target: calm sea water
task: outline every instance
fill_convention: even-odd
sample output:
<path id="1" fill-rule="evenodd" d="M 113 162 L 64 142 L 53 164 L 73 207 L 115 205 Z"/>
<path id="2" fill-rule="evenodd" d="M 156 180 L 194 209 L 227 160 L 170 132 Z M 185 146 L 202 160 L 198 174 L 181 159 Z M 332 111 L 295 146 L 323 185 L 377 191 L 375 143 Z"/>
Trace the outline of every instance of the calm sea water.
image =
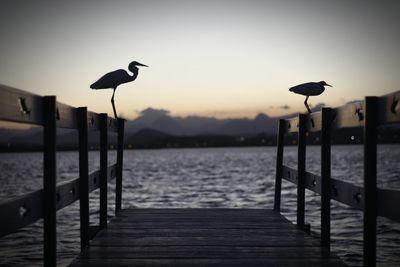
<path id="1" fill-rule="evenodd" d="M 123 208 L 164 208 L 181 207 L 190 208 L 227 207 L 232 208 L 273 208 L 275 161 L 275 147 L 260 147 L 258 148 L 229 148 L 150 150 L 125 150 L 123 176 Z M 0 154 L 0 199 L 4 200 L 41 188 L 42 184 L 42 154 L 38 153 Z M 362 213 L 351 209 L 332 200 L 332 250 L 337 254 L 349 265 L 358 266 L 362 265 Z M 42 266 L 42 220 L 38 222 L 0 240 L 0 266 Z M 62 266 L 67 265 L 79 252 L 79 205 L 78 201 L 57 213 L 58 262 Z M 362 185 L 362 146 L 333 146 L 332 151 L 332 177 Z M 400 266 L 400 225 L 387 219 L 378 218 L 378 257 L 380 266 Z M 378 177 L 380 187 L 400 189 L 400 179 L 398 161 L 400 157 L 400 145 L 384 145 L 378 147 Z M 78 177 L 78 152 L 58 152 L 58 183 Z M 306 221 L 311 224 L 312 235 L 318 236 L 320 229 L 319 225 L 320 207 L 319 196 L 307 191 L 306 214 Z M 293 184 L 283 181 L 282 211 L 291 221 L 295 222 L 296 190 Z M 319 174 L 319 147 L 307 147 L 307 170 Z M 98 224 L 98 204 L 99 194 L 96 190 L 90 197 L 91 223 Z M 285 150 L 284 163 L 292 167 L 296 167 L 296 147 L 290 147 Z M 91 152 L 90 157 L 90 171 L 99 168 L 98 152 Z M 114 203 L 114 185 L 110 184 L 109 203 Z M 115 152 L 111 151 L 109 155 L 110 164 L 115 161 Z M 114 209 L 110 204 L 109 215 L 113 215 Z"/>

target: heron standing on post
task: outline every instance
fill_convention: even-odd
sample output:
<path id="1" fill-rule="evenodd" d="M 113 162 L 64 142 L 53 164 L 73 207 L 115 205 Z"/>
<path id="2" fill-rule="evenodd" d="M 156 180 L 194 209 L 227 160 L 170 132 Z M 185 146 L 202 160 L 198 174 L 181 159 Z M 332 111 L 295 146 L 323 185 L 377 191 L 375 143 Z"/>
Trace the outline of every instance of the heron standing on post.
<path id="1" fill-rule="evenodd" d="M 324 86 L 328 86 L 333 87 L 324 81 L 319 81 L 321 82 L 311 82 L 298 85 L 290 88 L 289 91 L 306 96 L 304 103 L 309 113 L 312 113 L 307 103 L 309 96 L 314 96 L 319 95 L 323 93 L 325 89 Z"/>
<path id="2" fill-rule="evenodd" d="M 114 96 L 116 88 L 121 84 L 133 81 L 138 77 L 139 69 L 137 66 L 149 67 L 136 61 L 134 61 L 129 64 L 128 68 L 133 74 L 132 76 L 128 74 L 128 72 L 122 69 L 115 70 L 106 74 L 99 79 L 90 86 L 91 89 L 113 89 L 113 92 L 111 100 L 112 105 L 115 118 L 118 118 L 115 107 L 114 100 Z"/>

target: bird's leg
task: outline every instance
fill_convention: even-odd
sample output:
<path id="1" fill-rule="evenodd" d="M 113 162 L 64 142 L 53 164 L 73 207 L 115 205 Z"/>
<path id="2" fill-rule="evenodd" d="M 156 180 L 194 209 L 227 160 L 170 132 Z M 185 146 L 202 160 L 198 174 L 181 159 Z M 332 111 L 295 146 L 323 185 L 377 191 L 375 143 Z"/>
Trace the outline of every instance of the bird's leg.
<path id="1" fill-rule="evenodd" d="M 114 100 L 114 96 L 116 88 L 113 88 L 113 92 L 111 100 L 112 105 L 114 114 L 114 116 L 117 120 L 118 118 L 117 114 L 116 112 Z"/>
<path id="2" fill-rule="evenodd" d="M 307 96 L 304 102 L 305 105 L 309 113 L 313 113 L 312 112 L 309 107 L 307 102 L 309 97 L 310 96 Z"/>

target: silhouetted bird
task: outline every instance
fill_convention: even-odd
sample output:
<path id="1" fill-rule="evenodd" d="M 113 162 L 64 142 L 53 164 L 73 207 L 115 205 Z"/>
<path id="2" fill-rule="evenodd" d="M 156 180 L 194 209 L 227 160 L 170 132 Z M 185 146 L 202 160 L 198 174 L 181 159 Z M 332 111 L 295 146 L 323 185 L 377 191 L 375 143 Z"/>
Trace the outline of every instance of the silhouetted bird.
<path id="1" fill-rule="evenodd" d="M 112 105 L 115 118 L 118 118 L 116 112 L 114 101 L 114 96 L 116 88 L 121 84 L 133 81 L 137 78 L 139 71 L 138 66 L 149 67 L 136 61 L 134 61 L 129 64 L 128 68 L 133 74 L 131 77 L 128 72 L 122 69 L 116 70 L 112 72 L 107 73 L 89 87 L 92 89 L 109 89 L 109 88 L 113 89 L 113 92 L 111 100 Z"/>
<path id="2" fill-rule="evenodd" d="M 319 81 L 321 82 L 311 82 L 298 85 L 290 88 L 289 91 L 306 96 L 304 103 L 309 113 L 311 113 L 311 111 L 307 103 L 309 96 L 314 96 L 319 95 L 323 93 L 325 89 L 324 86 L 328 86 L 333 87 L 324 81 Z"/>

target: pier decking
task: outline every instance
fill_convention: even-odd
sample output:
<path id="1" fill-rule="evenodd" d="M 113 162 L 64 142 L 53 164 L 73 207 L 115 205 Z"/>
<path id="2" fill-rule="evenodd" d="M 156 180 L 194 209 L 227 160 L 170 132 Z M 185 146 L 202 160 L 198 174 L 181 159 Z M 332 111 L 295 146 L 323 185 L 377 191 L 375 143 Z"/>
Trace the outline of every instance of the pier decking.
<path id="1" fill-rule="evenodd" d="M 277 212 L 263 209 L 128 209 L 122 211 L 108 223 L 108 228 L 100 231 L 97 235 L 70 266 L 345 266 L 338 258 L 330 253 L 327 249 L 320 246 L 320 241 L 299 230 L 285 218 Z"/>

